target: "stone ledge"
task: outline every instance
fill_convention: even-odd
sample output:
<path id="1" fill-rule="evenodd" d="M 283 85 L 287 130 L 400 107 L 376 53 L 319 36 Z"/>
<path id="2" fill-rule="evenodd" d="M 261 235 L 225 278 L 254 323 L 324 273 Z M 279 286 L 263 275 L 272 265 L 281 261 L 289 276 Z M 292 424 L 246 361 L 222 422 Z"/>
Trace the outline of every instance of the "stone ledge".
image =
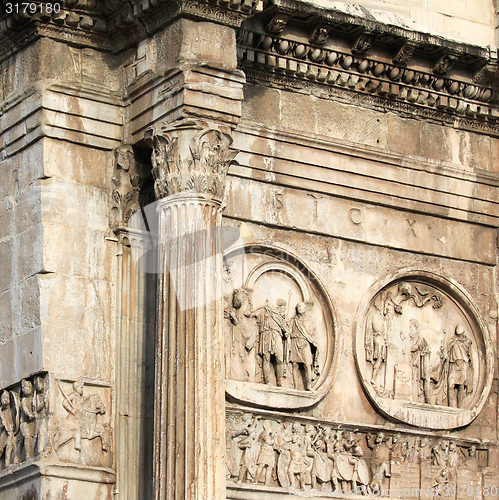
<path id="1" fill-rule="evenodd" d="M 116 481 L 116 476 L 114 470 L 106 468 L 90 467 L 79 465 L 67 464 L 52 462 L 30 462 L 13 466 L 11 469 L 0 471 L 0 491 L 10 488 L 22 483 L 43 477 L 50 477 L 94 483 L 107 484 L 114 484 Z"/>

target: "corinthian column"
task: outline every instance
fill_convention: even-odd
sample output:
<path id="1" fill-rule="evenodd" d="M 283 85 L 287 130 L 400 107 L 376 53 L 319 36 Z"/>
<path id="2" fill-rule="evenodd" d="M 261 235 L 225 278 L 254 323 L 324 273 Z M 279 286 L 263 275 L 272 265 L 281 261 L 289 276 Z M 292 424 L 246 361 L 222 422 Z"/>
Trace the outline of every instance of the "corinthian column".
<path id="1" fill-rule="evenodd" d="M 153 145 L 152 161 L 159 216 L 159 267 L 157 313 L 156 381 L 154 499 L 159 500 L 198 500 L 225 499 L 225 392 L 224 387 L 221 279 L 222 274 L 221 221 L 221 204 L 227 170 L 236 153 L 228 150 L 232 141 L 229 128 L 190 120 L 184 120 L 176 124 L 160 125 L 148 129 L 146 136 Z"/>

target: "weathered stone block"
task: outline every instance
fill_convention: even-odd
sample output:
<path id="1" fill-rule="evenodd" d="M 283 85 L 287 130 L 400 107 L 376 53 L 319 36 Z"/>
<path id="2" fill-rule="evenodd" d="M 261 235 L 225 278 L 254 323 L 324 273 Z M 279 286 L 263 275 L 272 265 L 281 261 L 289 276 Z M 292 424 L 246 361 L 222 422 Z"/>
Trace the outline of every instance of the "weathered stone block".
<path id="1" fill-rule="evenodd" d="M 264 124 L 271 127 L 278 127 L 280 124 L 280 91 L 259 85 L 246 85 L 244 88 L 244 98 L 242 104 L 242 116 L 244 120 Z"/>
<path id="2" fill-rule="evenodd" d="M 37 225 L 20 234 L 18 238 L 17 274 L 20 280 L 23 280 L 36 274 L 43 270 L 43 228 L 41 224 L 37 224 Z"/>
<path id="3" fill-rule="evenodd" d="M 387 113 L 387 126 L 388 130 L 387 137 L 387 149 L 390 151 L 395 151 L 399 153 L 418 156 L 421 155 L 421 128 L 422 122 L 412 119 L 399 117 L 391 113 Z"/>

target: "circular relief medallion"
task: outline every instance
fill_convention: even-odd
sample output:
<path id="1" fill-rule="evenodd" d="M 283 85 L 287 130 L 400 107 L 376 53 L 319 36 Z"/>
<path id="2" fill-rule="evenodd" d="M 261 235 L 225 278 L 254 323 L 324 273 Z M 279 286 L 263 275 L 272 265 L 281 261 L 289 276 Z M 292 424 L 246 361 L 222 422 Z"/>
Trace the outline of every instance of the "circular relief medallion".
<path id="1" fill-rule="evenodd" d="M 224 269 L 225 299 L 224 315 L 226 338 L 225 346 L 226 392 L 230 399 L 262 407 L 277 408 L 304 408 L 314 405 L 325 396 L 332 383 L 334 354 L 337 349 L 336 321 L 331 301 L 315 275 L 296 257 L 287 252 L 274 248 L 253 245 L 231 251 L 225 258 Z"/>
<path id="2" fill-rule="evenodd" d="M 359 373 L 366 391 L 377 408 L 387 416 L 412 425 L 435 429 L 451 429 L 469 424 L 480 412 L 490 391 L 493 370 L 491 345 L 486 327 L 466 292 L 454 282 L 436 275 L 419 271 L 407 271 L 386 277 L 371 288 L 359 307 L 355 333 L 356 357 Z"/>

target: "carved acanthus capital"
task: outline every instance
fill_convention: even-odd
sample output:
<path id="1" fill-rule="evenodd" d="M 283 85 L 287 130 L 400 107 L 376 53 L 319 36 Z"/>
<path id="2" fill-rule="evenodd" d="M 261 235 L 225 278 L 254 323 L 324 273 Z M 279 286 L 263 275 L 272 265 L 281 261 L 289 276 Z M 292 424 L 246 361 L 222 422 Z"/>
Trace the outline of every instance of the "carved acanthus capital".
<path id="1" fill-rule="evenodd" d="M 155 191 L 157 199 L 184 192 L 200 193 L 221 200 L 224 192 L 226 175 L 229 168 L 238 152 L 229 150 L 232 143 L 230 128 L 211 124 L 189 121 L 184 121 L 179 124 L 161 124 L 151 127 L 146 131 L 145 138 L 153 147 L 152 156 L 153 174 L 155 181 Z"/>

